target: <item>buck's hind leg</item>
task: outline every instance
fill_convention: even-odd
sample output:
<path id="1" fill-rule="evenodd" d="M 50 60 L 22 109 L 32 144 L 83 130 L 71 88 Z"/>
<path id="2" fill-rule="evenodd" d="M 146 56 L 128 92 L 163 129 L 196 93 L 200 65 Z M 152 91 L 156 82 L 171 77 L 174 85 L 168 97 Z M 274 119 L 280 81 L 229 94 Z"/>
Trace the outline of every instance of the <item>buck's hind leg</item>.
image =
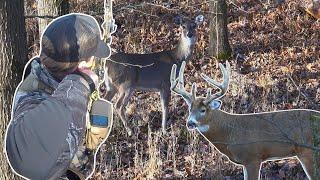
<path id="1" fill-rule="evenodd" d="M 313 176 L 313 153 L 311 149 L 304 151 L 302 154 L 298 155 L 298 158 L 304 170 L 304 171 L 309 179 L 310 180 L 316 178 L 314 177 Z"/>
<path id="2" fill-rule="evenodd" d="M 129 136 L 133 135 L 132 134 L 132 130 L 127 126 L 126 118 L 126 113 L 125 115 L 126 110 L 126 107 L 128 103 L 133 92 L 133 90 L 131 89 L 127 89 L 124 93 L 124 94 L 120 107 L 120 116 L 124 126 L 126 129 Z"/>
<path id="3" fill-rule="evenodd" d="M 162 110 L 162 132 L 165 133 L 166 131 L 166 120 L 168 119 L 169 109 L 170 96 L 171 97 L 170 91 L 162 91 L 161 93 L 160 91 L 160 95 Z"/>
<path id="4" fill-rule="evenodd" d="M 243 168 L 244 180 L 259 180 L 260 172 L 259 173 L 260 169 L 261 162 L 250 162 L 246 164 L 244 164 Z"/>

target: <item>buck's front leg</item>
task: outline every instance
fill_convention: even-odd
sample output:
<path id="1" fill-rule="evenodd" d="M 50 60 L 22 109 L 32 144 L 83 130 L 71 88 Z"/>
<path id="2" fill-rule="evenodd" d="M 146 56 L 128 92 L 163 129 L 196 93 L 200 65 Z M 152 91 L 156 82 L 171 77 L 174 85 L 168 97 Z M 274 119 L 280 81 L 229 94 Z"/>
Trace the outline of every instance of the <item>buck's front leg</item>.
<path id="1" fill-rule="evenodd" d="M 166 121 L 168 118 L 169 109 L 169 105 L 170 97 L 171 97 L 170 90 L 164 90 L 166 91 L 162 91 L 161 90 L 160 95 L 162 110 L 162 132 L 165 133 L 166 131 Z"/>
<path id="2" fill-rule="evenodd" d="M 315 177 L 314 171 L 315 169 L 313 167 L 313 162 L 315 161 L 313 156 L 313 151 L 311 149 L 307 149 L 306 151 L 305 149 L 303 153 L 302 151 L 302 153 L 298 155 L 298 159 L 299 159 L 306 174 L 309 180 L 312 180 L 317 179 L 320 177 Z"/>
<path id="3" fill-rule="evenodd" d="M 258 180 L 260 179 L 259 175 L 260 177 L 260 166 L 261 162 L 257 161 L 253 162 L 250 162 L 243 165 L 243 168 L 244 180 Z"/>

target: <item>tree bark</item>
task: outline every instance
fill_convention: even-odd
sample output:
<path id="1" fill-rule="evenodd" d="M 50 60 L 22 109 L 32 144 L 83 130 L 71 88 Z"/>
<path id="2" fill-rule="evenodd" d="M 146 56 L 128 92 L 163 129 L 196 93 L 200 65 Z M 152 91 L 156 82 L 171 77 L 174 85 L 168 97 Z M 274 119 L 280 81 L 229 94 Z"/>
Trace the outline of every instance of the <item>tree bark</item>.
<path id="1" fill-rule="evenodd" d="M 47 15 L 52 16 L 56 16 L 56 17 L 69 13 L 69 9 L 70 3 L 69 5 L 69 0 L 38 0 L 38 15 L 42 16 Z M 40 36 L 52 19 L 44 18 L 39 18 L 39 32 Z"/>
<path id="2" fill-rule="evenodd" d="M 231 51 L 232 51 L 229 44 L 228 35 L 228 30 L 227 26 L 228 22 L 227 7 L 226 1 L 224 0 L 215 0 L 217 1 L 212 1 L 210 4 L 210 10 L 212 13 L 213 11 L 212 18 L 210 25 L 210 38 L 209 55 L 217 57 L 219 59 L 226 59 L 231 56 Z"/>
<path id="3" fill-rule="evenodd" d="M 27 59 L 26 39 L 26 35 L 24 13 L 24 0 L 1 0 L 0 3 L 0 60 L 0 108 L 1 113 L 0 118 L 0 129 L 1 133 L 0 138 L 0 145 L 2 149 L 4 146 L 5 131 L 11 117 L 11 108 L 13 96 L 16 88 L 21 79 L 24 65 Z M 0 178 L 5 180 L 10 179 L 17 179 L 18 177 L 13 174 L 8 164 L 4 153 L 0 153 Z"/>
<path id="4" fill-rule="evenodd" d="M 108 44 L 111 44 L 111 32 L 115 31 L 113 29 L 114 27 L 112 22 L 111 21 L 113 18 L 112 4 L 112 0 L 107 0 L 105 1 L 104 10 L 105 12 L 104 17 L 104 21 L 102 25 L 103 32 L 103 37 L 104 41 Z"/>

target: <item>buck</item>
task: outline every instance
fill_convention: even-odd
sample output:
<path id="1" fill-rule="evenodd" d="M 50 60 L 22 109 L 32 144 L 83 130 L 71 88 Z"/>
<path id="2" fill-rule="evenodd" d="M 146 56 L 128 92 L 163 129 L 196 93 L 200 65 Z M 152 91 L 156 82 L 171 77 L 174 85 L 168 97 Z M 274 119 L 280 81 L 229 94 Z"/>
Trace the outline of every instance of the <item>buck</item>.
<path id="1" fill-rule="evenodd" d="M 180 32 L 180 38 L 175 48 L 171 50 L 148 54 L 139 54 L 117 53 L 110 57 L 111 61 L 106 61 L 106 66 L 109 78 L 109 90 L 106 95 L 106 99 L 110 101 L 114 97 L 116 93 L 120 94 L 116 102 L 115 107 L 117 110 L 121 120 L 129 135 L 131 135 L 132 131 L 127 125 L 125 114 L 126 107 L 130 98 L 135 90 L 153 91 L 160 92 L 162 111 L 162 130 L 165 132 L 166 121 L 168 117 L 168 109 L 171 92 L 170 89 L 170 83 L 169 78 L 172 65 L 176 64 L 180 65 L 183 61 L 187 61 L 190 57 L 196 41 L 196 32 L 197 26 L 203 22 L 203 15 L 198 15 L 193 22 L 193 20 L 189 20 L 179 17 L 175 18 L 175 23 L 179 24 Z M 131 64 L 131 65 L 125 66 L 122 64 Z M 140 66 L 131 66 L 132 64 Z"/>
<path id="2" fill-rule="evenodd" d="M 320 117 L 320 112 L 304 109 L 300 110 L 298 109 L 286 111 L 278 111 L 261 113 L 245 114 L 230 114 L 220 109 L 222 103 L 219 99 L 223 97 L 226 93 L 229 85 L 230 73 L 230 64 L 226 61 L 226 67 L 219 63 L 223 76 L 223 82 L 220 83 L 201 73 L 202 78 L 211 85 L 218 87 L 220 91 L 212 95 L 211 89 L 207 89 L 207 97 L 196 97 L 196 86 L 193 82 L 191 93 L 185 90 L 183 76 L 185 63 L 182 64 L 179 73 L 178 78 L 176 78 L 176 72 L 177 66 L 173 65 L 170 78 L 172 91 L 183 97 L 189 108 L 189 116 L 187 120 L 187 127 L 190 129 L 197 129 L 205 139 L 215 146 L 218 150 L 229 158 L 233 162 L 243 166 L 244 174 L 245 179 L 254 180 L 259 179 L 260 175 L 260 166 L 262 162 L 272 160 L 289 157 L 297 157 L 301 163 L 305 172 L 309 178 L 319 179 L 319 175 L 314 175 L 313 163 L 317 162 L 319 168 L 320 165 L 313 155 L 317 152 L 319 157 L 320 148 L 315 147 L 313 143 L 316 141 L 311 134 L 316 132 L 312 127 L 313 117 Z"/>

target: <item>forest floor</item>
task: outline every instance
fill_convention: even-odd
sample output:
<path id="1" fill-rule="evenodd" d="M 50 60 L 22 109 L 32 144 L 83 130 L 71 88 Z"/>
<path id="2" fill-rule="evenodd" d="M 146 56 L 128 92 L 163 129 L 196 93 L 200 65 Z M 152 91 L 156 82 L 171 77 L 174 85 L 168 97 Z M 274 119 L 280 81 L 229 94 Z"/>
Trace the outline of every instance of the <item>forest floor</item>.
<path id="1" fill-rule="evenodd" d="M 222 100 L 223 104 L 222 109 L 231 113 L 248 113 L 301 108 L 320 110 L 320 21 L 308 16 L 301 8 L 301 0 L 281 1 L 276 1 L 278 4 L 267 1 L 243 0 L 229 1 L 229 39 L 234 55 L 228 59 L 232 67 L 232 73 L 229 91 Z M 134 131 L 133 137 L 128 137 L 118 117 L 115 116 L 114 127 L 109 138 L 99 152 L 97 169 L 93 179 L 177 179 L 230 179 L 234 180 L 243 179 L 242 167 L 235 165 L 222 155 L 196 132 L 188 131 L 185 124 L 188 113 L 187 107 L 182 98 L 176 95 L 172 95 L 167 134 L 161 134 L 161 111 L 159 93 L 136 92 L 127 107 L 128 124 Z M 205 21 L 198 31 L 198 40 L 191 59 L 187 65 L 185 78 L 188 91 L 192 82 L 196 82 L 198 86 L 198 95 L 203 97 L 208 86 L 200 77 L 200 73 L 204 73 L 213 78 L 221 78 L 217 60 L 208 56 L 209 23 L 212 18 L 207 2 L 174 0 L 165 3 L 157 1 L 153 2 L 161 6 L 156 6 L 138 1 L 131 1 L 119 0 L 114 2 L 114 15 L 118 28 L 113 38 L 112 48 L 116 50 L 134 53 L 150 53 L 172 48 L 177 38 L 176 34 L 177 30 L 171 20 L 174 15 L 179 14 L 192 18 L 201 13 L 205 14 Z M 289 159 L 263 163 L 261 170 L 261 178 L 265 180 L 286 179 L 308 179 L 297 159 Z M 102 0 L 94 0 L 89 3 L 78 4 L 74 0 L 72 6 L 74 12 L 102 12 Z M 35 20 L 29 19 L 26 24 L 30 26 L 28 30 L 29 37 L 30 56 L 34 55 L 38 48 L 35 36 L 30 34 L 37 32 L 33 25 Z M 102 16 L 97 16 L 98 20 L 102 20 Z"/>

